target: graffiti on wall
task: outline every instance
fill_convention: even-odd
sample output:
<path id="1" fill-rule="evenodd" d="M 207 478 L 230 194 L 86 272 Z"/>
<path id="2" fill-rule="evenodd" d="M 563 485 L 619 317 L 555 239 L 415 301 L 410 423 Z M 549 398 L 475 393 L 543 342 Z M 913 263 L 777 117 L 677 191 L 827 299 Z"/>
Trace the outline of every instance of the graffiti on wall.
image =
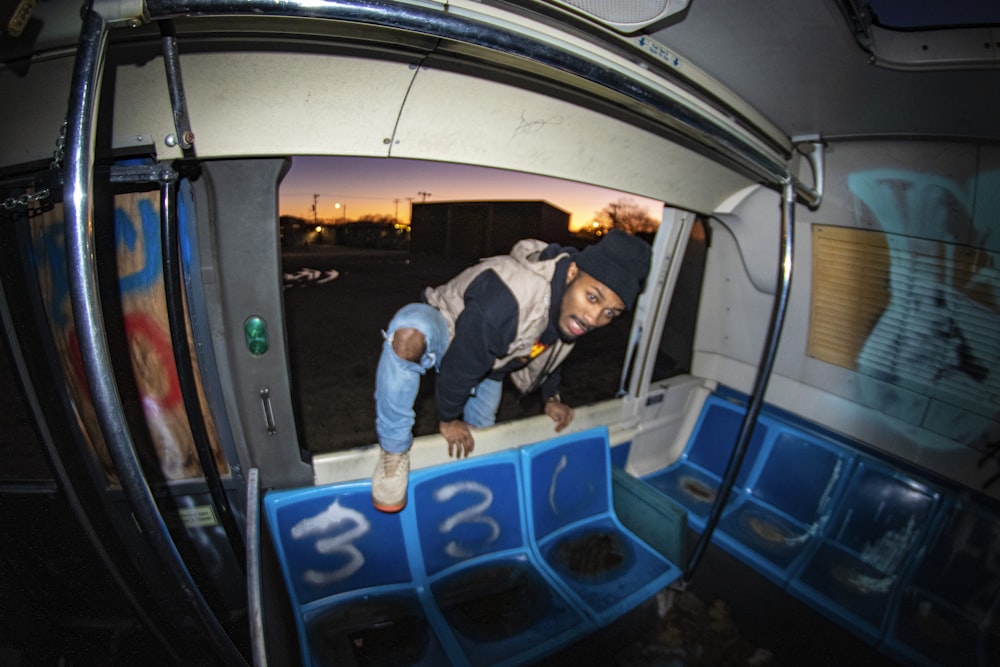
<path id="1" fill-rule="evenodd" d="M 200 477 L 201 470 L 187 418 L 173 354 L 168 316 L 166 311 L 160 241 L 159 192 L 122 194 L 116 197 L 113 218 L 119 293 L 130 362 L 149 434 L 163 476 L 167 481 Z M 38 277 L 49 321 L 71 398 L 83 433 L 111 483 L 117 483 L 117 477 L 97 420 L 84 371 L 70 302 L 63 211 L 60 205 L 32 221 L 32 233 Z M 221 473 L 228 474 L 228 465 L 220 451 L 216 432 L 199 386 L 199 398 L 217 465 Z"/>
<path id="2" fill-rule="evenodd" d="M 862 227 L 872 227 L 886 233 L 889 301 L 866 339 L 855 363 L 863 378 L 865 399 L 872 408 L 888 411 L 915 396 L 923 397 L 919 425 L 948 439 L 987 452 L 1000 436 L 1000 307 L 1000 249 L 993 235 L 1000 206 L 989 204 L 987 182 L 1000 183 L 1000 174 L 983 175 L 965 187 L 938 175 L 899 170 L 874 170 L 850 175 L 847 182 L 856 204 L 857 216 Z"/>

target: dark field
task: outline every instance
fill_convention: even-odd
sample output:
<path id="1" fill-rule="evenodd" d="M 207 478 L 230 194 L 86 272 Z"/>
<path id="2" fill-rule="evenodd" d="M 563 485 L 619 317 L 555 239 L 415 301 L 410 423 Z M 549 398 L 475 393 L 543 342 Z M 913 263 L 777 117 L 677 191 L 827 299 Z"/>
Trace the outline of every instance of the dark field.
<path id="1" fill-rule="evenodd" d="M 399 307 L 418 300 L 425 287 L 442 284 L 477 260 L 412 253 L 316 245 L 284 251 L 283 258 L 285 275 L 296 275 L 303 269 L 340 272 L 337 278 L 321 284 L 314 282 L 290 283 L 284 292 L 291 365 L 302 440 L 306 449 L 313 452 L 335 451 L 375 443 L 374 378 L 382 343 L 381 333 Z M 630 326 L 627 317 L 582 338 L 563 367 L 562 397 L 569 405 L 576 406 L 613 397 L 618 388 L 619 374 Z M 416 406 L 416 436 L 437 432 L 437 422 L 433 403 L 434 373 L 426 374 Z M 541 413 L 538 395 L 520 399 L 519 392 L 507 383 L 498 416 L 498 422 Z"/>

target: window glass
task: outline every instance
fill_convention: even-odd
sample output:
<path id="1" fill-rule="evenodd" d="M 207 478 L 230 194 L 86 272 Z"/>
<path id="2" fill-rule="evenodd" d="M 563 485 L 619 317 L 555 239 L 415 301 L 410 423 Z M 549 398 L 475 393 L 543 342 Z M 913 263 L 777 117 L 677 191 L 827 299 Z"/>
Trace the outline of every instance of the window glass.
<path id="1" fill-rule="evenodd" d="M 653 373 L 653 381 L 663 380 L 673 376 L 690 372 L 695 328 L 703 277 L 708 240 L 708 225 L 698 217 L 692 227 L 660 342 Z"/>
<path id="2" fill-rule="evenodd" d="M 1000 4 L 981 0 L 952 0 L 945 2 L 934 0 L 870 0 L 873 22 L 886 28 L 903 29 L 923 29 L 1000 24 Z"/>
<path id="3" fill-rule="evenodd" d="M 534 238 L 580 249 L 598 239 L 611 225 L 652 236 L 658 226 L 663 203 L 616 191 L 551 178 L 460 165 L 403 160 L 298 157 L 280 186 L 280 203 L 285 316 L 300 436 L 305 448 L 314 452 L 336 451 L 375 443 L 375 373 L 383 339 L 381 333 L 399 307 L 420 300 L 424 288 L 443 284 L 482 257 L 507 253 L 518 239 Z M 631 322 L 631 312 L 605 327 L 583 336 L 562 368 L 562 400 L 575 407 L 615 397 Z M 523 398 L 508 380 L 497 416 L 499 422 L 542 413 L 539 393 Z M 425 375 L 416 403 L 415 436 L 438 431 L 434 395 L 434 373 Z"/>
<path id="4" fill-rule="evenodd" d="M 106 330 L 116 363 L 130 366 L 132 385 L 122 385 L 120 393 L 126 405 L 137 405 L 135 420 L 145 418 L 146 428 L 132 428 L 139 455 L 159 464 L 164 480 L 181 480 L 201 477 L 202 473 L 187 419 L 173 354 L 164 287 L 160 229 L 159 192 L 117 192 L 113 198 L 96 197 L 95 216 L 102 234 L 110 234 L 106 243 L 99 237 L 96 243 L 100 263 L 116 267 L 118 304 L 106 299 Z M 66 389 L 82 434 L 112 486 L 119 481 L 101 430 L 84 371 L 70 299 L 64 207 L 57 203 L 52 210 L 31 219 L 30 230 L 33 258 L 42 305 L 62 371 Z M 221 474 L 229 474 L 228 464 L 221 454 L 211 414 L 205 409 L 206 426 Z M 115 252 L 114 264 L 108 264 L 108 254 Z"/>
<path id="5" fill-rule="evenodd" d="M 949 437 L 969 442 L 986 442 L 995 437 L 1000 378 L 993 370 L 1000 359 L 1000 312 L 994 296 L 1000 292 L 1000 254 L 982 249 L 872 230 L 817 225 L 813 227 L 813 278 L 808 347 L 808 356 L 858 373 L 856 388 L 866 405 Z M 900 411 L 917 396 L 928 399 L 927 410 Z"/>

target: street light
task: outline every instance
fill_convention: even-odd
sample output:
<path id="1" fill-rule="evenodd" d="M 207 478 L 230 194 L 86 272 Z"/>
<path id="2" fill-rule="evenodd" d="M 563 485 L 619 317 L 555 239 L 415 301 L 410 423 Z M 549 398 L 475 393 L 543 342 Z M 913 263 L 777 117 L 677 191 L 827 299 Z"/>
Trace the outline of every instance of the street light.
<path id="1" fill-rule="evenodd" d="M 334 206 L 337 209 L 342 209 L 342 214 L 341 221 L 346 223 L 346 212 L 347 208 L 346 203 L 336 202 Z"/>

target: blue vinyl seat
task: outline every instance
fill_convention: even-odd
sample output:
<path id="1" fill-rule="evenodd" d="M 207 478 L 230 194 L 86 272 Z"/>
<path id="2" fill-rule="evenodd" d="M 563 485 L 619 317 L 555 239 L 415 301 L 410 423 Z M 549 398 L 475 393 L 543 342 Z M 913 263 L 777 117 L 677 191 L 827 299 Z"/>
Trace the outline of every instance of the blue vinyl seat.
<path id="1" fill-rule="evenodd" d="M 721 483 L 743 419 L 744 408 L 717 396 L 709 396 L 693 432 L 690 443 L 680 458 L 670 467 L 643 477 L 645 481 L 689 511 L 688 524 L 698 532 L 703 529 Z M 729 501 L 730 505 L 736 503 L 769 433 L 770 423 L 762 417 L 755 426 L 743 463 L 734 483 L 734 492 Z"/>
<path id="2" fill-rule="evenodd" d="M 678 578 L 681 573 L 677 567 L 624 527 L 615 514 L 612 498 L 608 432 L 606 428 L 599 428 L 561 437 L 521 449 L 527 490 L 529 538 L 543 565 L 554 580 L 560 583 L 576 603 L 600 626 L 606 625 L 627 610 L 635 607 Z"/>
<path id="3" fill-rule="evenodd" d="M 927 533 L 940 501 L 940 493 L 928 486 L 872 459 L 860 459 L 856 466 L 825 534 L 800 571 L 789 583 L 788 590 L 872 643 L 876 643 L 886 630 L 890 610 L 900 590 L 902 581 Z"/>
<path id="4" fill-rule="evenodd" d="M 444 646 L 426 614 L 408 554 L 403 525 L 404 514 L 385 514 L 373 508 L 368 481 L 268 493 L 263 505 L 295 613 L 304 665 L 348 664 L 367 661 L 379 663 L 384 652 L 391 649 L 398 659 L 409 658 L 400 664 L 436 666 L 448 663 Z"/>
<path id="5" fill-rule="evenodd" d="M 744 495 L 720 522 L 716 538 L 723 547 L 751 564 L 777 584 L 782 586 L 795 574 L 812 547 L 823 533 L 853 465 L 853 453 L 823 440 L 790 430 L 776 424 L 770 430 L 777 436 L 767 443 L 760 453 L 760 463 L 748 478 Z"/>
<path id="6" fill-rule="evenodd" d="M 1000 520 L 994 512 L 968 498 L 949 503 L 923 557 L 904 586 L 884 646 L 886 652 L 907 664 L 924 665 L 990 665 L 996 661 L 995 629 L 1000 613 Z M 982 619 L 993 619 L 985 624 Z"/>
<path id="7" fill-rule="evenodd" d="M 526 535 L 520 462 L 515 450 L 416 471 L 410 479 L 411 505 L 417 508 L 409 542 L 419 545 L 420 567 L 426 574 L 433 604 L 464 659 L 471 665 L 528 664 L 563 647 L 593 631 L 594 625 L 540 570 Z"/>

